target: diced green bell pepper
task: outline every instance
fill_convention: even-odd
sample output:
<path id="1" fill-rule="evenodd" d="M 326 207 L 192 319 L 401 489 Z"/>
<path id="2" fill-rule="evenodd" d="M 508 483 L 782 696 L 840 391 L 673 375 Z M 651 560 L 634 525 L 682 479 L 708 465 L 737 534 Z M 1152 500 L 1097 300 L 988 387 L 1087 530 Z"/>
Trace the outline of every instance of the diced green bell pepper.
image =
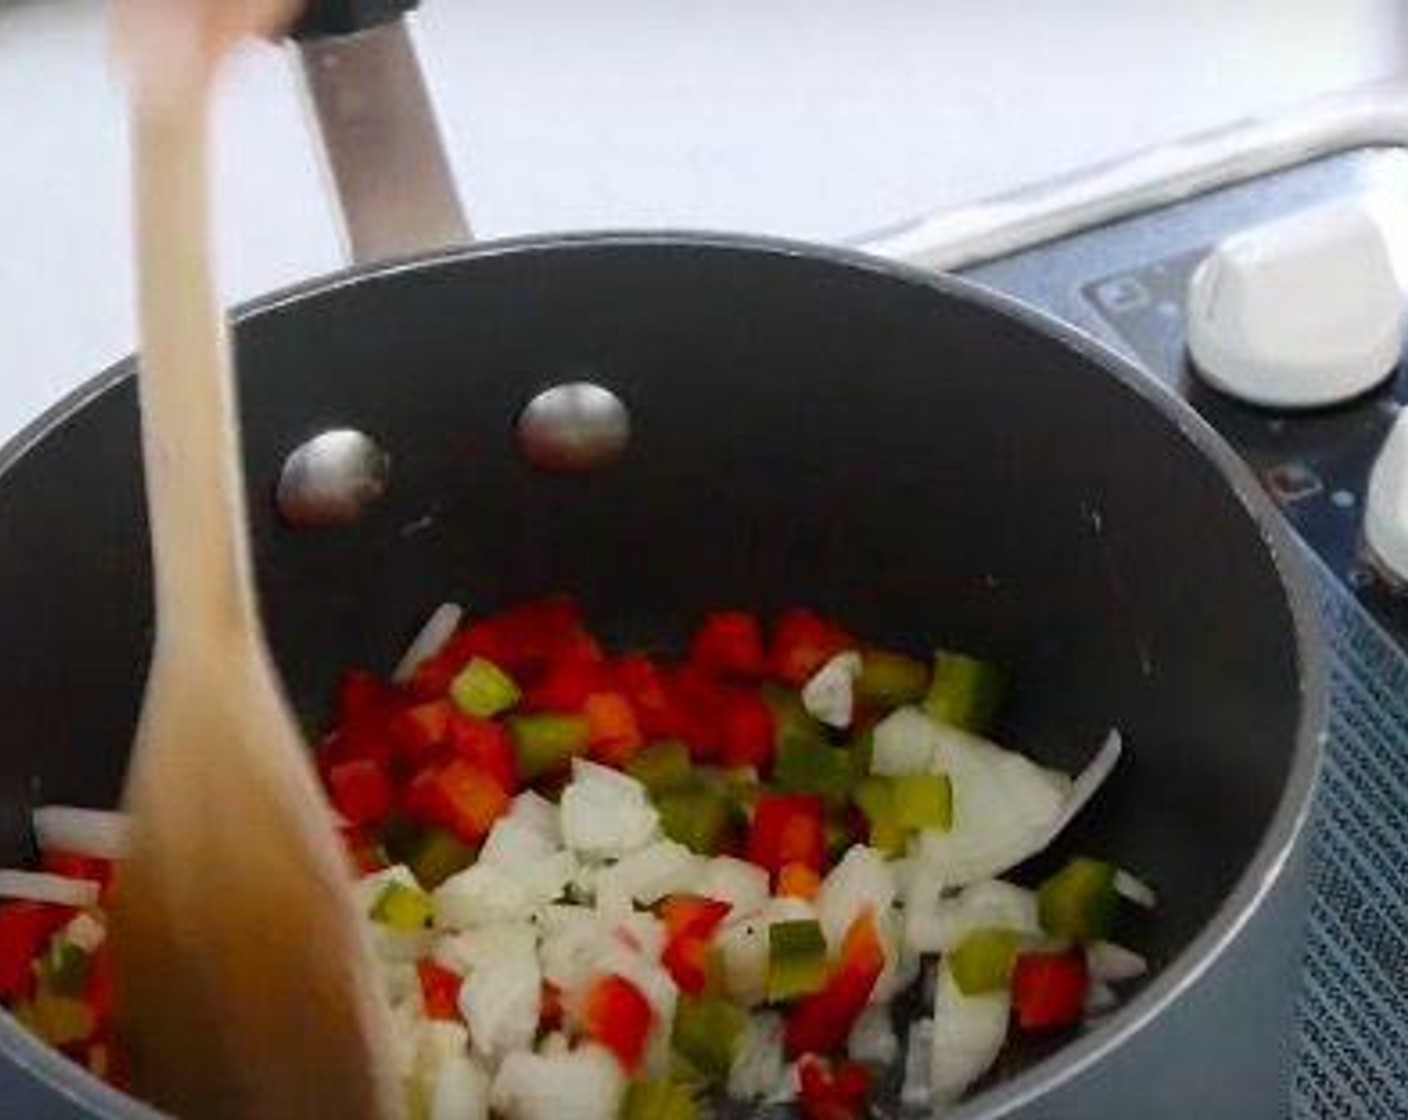
<path id="1" fill-rule="evenodd" d="M 370 913 L 373 920 L 399 932 L 416 932 L 426 928 L 429 924 L 432 916 L 432 906 L 430 898 L 424 891 L 393 880 L 387 883 L 373 904 Z"/>
<path id="2" fill-rule="evenodd" d="M 872 708 L 888 710 L 907 704 L 916 703 L 924 698 L 930 682 L 930 670 L 923 662 L 900 653 L 877 649 L 863 651 L 861 672 L 855 683 L 855 694 L 859 701 Z"/>
<path id="3" fill-rule="evenodd" d="M 423 829 L 409 847 L 404 860 L 423 888 L 432 891 L 453 875 L 469 866 L 474 860 L 476 851 L 446 829 L 433 827 Z"/>
<path id="4" fill-rule="evenodd" d="M 40 962 L 40 978 L 45 990 L 59 996 L 79 997 L 84 994 L 92 965 L 92 954 L 79 946 L 61 938 L 52 939 Z"/>
<path id="5" fill-rule="evenodd" d="M 693 1097 L 683 1085 L 667 1079 L 634 1080 L 628 1087 L 618 1120 L 698 1120 L 699 1112 Z"/>
<path id="6" fill-rule="evenodd" d="M 662 829 L 668 837 L 702 855 L 715 855 L 721 850 L 733 816 L 733 810 L 727 798 L 716 789 L 701 785 L 692 788 L 678 789 L 663 793 L 655 798 L 655 806 L 659 814 Z"/>
<path id="7" fill-rule="evenodd" d="M 825 727 L 806 711 L 798 692 L 773 684 L 763 686 L 762 695 L 773 716 L 774 741 L 779 751 L 783 744 L 789 741 L 824 744 L 828 741 Z"/>
<path id="8" fill-rule="evenodd" d="M 1038 890 L 1039 917 L 1043 928 L 1054 937 L 1065 938 L 1084 943 L 1103 939 L 1108 936 L 1118 908 L 1118 896 L 1115 888 L 1116 868 L 1111 864 L 1087 858 L 1076 858 L 1044 882 Z"/>
<path id="9" fill-rule="evenodd" d="M 810 994 L 822 987 L 827 975 L 827 945 L 819 923 L 816 919 L 773 923 L 768 927 L 769 955 L 766 991 L 769 1001 L 785 1001 Z"/>
<path id="10" fill-rule="evenodd" d="M 566 765 L 573 756 L 584 752 L 588 745 L 590 730 L 588 720 L 583 716 L 549 713 L 515 716 L 507 721 L 513 743 L 519 772 L 525 781 L 532 781 Z"/>
<path id="11" fill-rule="evenodd" d="M 685 743 L 675 740 L 667 740 L 648 745 L 630 760 L 626 767 L 627 773 L 641 783 L 652 795 L 689 785 L 692 777 L 692 762 Z"/>
<path id="12" fill-rule="evenodd" d="M 869 774 L 873 755 L 873 747 L 874 733 L 872 725 L 859 734 L 849 746 L 854 774 L 858 780 Z"/>
<path id="13" fill-rule="evenodd" d="M 943 650 L 936 652 L 931 682 L 923 702 L 924 710 L 933 718 L 945 724 L 971 732 L 981 734 L 989 728 L 999 706 L 1004 690 L 1004 677 L 998 669 L 990 664 L 960 653 Z"/>
<path id="14" fill-rule="evenodd" d="M 774 781 L 780 789 L 790 792 L 819 794 L 834 804 L 844 801 L 850 794 L 856 778 L 850 752 L 845 749 L 789 736 L 780 741 L 774 765 Z"/>
<path id="15" fill-rule="evenodd" d="M 677 1003 L 671 1037 L 672 1046 L 694 1071 L 709 1082 L 725 1082 L 732 1065 L 747 1021 L 746 1012 L 728 1000 L 714 995 L 695 996 L 681 995 Z"/>
<path id="16" fill-rule="evenodd" d="M 828 810 L 823 823 L 824 835 L 828 866 L 838 863 L 849 849 L 857 842 L 856 830 L 853 823 L 843 811 Z"/>
<path id="17" fill-rule="evenodd" d="M 868 776 L 858 784 L 854 798 L 870 827 L 870 846 L 887 855 L 899 855 L 903 853 L 905 842 L 905 833 L 899 822 L 892 779 L 880 776 Z"/>
<path id="18" fill-rule="evenodd" d="M 91 1005 L 83 1000 L 41 991 L 33 1000 L 14 1008 L 15 1017 L 33 1033 L 55 1047 L 67 1046 L 82 1042 L 93 1036 L 97 1026 L 96 1015 Z"/>
<path id="19" fill-rule="evenodd" d="M 451 698 L 457 707 L 468 716 L 484 719 L 492 718 L 512 708 L 521 698 L 521 692 L 510 676 L 492 662 L 484 658 L 475 657 L 452 679 L 449 690 Z"/>
<path id="20" fill-rule="evenodd" d="M 953 810 L 951 782 L 947 774 L 917 773 L 894 776 L 891 781 L 895 819 L 900 829 L 907 831 L 926 829 L 948 830 L 952 828 Z"/>
<path id="21" fill-rule="evenodd" d="M 962 993 L 970 996 L 1006 990 L 1009 986 L 1015 962 L 1024 942 L 1022 934 L 1015 930 L 999 928 L 984 928 L 970 932 L 947 957 L 947 963 L 956 984 Z"/>

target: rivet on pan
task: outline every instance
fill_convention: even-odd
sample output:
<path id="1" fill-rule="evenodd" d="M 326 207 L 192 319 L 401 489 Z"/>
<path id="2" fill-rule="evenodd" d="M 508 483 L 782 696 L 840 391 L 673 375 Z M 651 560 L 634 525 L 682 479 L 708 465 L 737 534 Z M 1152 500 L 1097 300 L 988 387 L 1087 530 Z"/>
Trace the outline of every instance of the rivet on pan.
<path id="1" fill-rule="evenodd" d="M 286 521 L 297 526 L 333 526 L 353 523 L 384 494 L 389 480 L 390 457 L 377 443 L 359 430 L 337 429 L 318 434 L 293 450 L 285 461 L 277 487 L 276 500 L 279 512 Z"/>
<path id="2" fill-rule="evenodd" d="M 592 382 L 572 382 L 554 386 L 535 396 L 524 409 L 518 421 L 517 431 L 520 448 L 526 459 L 540 469 L 555 471 L 586 471 L 604 466 L 622 455 L 630 436 L 630 418 L 627 408 L 615 393 Z"/>

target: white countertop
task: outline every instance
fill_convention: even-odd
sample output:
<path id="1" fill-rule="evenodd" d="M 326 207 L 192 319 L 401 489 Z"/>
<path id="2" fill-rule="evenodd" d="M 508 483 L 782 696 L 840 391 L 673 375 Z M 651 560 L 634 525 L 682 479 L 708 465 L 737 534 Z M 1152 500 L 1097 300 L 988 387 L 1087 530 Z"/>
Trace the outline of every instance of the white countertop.
<path id="1" fill-rule="evenodd" d="M 1399 0 L 1058 0 L 714 0 L 685 4 L 635 0 L 426 0 L 415 30 L 467 208 L 479 236 L 609 226 L 695 226 L 835 239 L 1079 167 L 1163 140 L 1405 70 L 1408 59 L 1408 16 Z M 123 115 L 119 89 L 107 63 L 98 0 L 0 3 L 0 437 L 131 346 L 130 293 Z M 221 103 L 219 228 L 224 286 L 232 302 L 335 267 L 342 260 L 336 226 L 304 116 L 297 73 L 284 53 L 269 47 L 253 52 L 229 81 Z"/>

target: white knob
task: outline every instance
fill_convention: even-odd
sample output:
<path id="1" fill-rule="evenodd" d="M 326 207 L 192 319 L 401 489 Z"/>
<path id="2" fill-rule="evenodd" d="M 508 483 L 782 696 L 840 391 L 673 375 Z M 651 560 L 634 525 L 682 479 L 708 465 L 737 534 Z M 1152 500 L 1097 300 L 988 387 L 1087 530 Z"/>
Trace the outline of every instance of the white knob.
<path id="1" fill-rule="evenodd" d="M 1190 280 L 1188 299 L 1188 340 L 1191 357 L 1201 375 L 1219 389 L 1253 404 L 1285 408 L 1309 408 L 1341 402 L 1363 393 L 1385 379 L 1399 363 L 1405 331 L 1405 306 L 1383 229 L 1363 200 L 1350 199 L 1308 209 L 1227 238 L 1201 263 Z"/>
<path id="2" fill-rule="evenodd" d="M 1365 523 L 1365 538 L 1375 558 L 1392 574 L 1408 582 L 1408 410 L 1402 410 L 1399 414 L 1371 471 L 1366 504 Z"/>

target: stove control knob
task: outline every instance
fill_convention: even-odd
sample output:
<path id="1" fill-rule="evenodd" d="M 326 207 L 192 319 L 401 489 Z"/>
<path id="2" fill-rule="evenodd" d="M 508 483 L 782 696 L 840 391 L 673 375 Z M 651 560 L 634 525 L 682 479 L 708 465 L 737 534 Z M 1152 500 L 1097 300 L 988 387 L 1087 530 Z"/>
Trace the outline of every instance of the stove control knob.
<path id="1" fill-rule="evenodd" d="M 1372 468 L 1367 495 L 1364 531 L 1367 543 L 1375 561 L 1395 581 L 1408 582 L 1408 408 L 1400 412 Z"/>
<path id="2" fill-rule="evenodd" d="M 1192 361 L 1203 378 L 1222 391 L 1252 404 L 1289 409 L 1321 407 L 1345 401 L 1379 384 L 1398 366 L 1405 333 L 1405 299 L 1396 277 L 1384 230 L 1363 199 L 1350 199 L 1311 208 L 1228 237 L 1201 262 L 1190 281 L 1188 295 L 1188 344 Z"/>

